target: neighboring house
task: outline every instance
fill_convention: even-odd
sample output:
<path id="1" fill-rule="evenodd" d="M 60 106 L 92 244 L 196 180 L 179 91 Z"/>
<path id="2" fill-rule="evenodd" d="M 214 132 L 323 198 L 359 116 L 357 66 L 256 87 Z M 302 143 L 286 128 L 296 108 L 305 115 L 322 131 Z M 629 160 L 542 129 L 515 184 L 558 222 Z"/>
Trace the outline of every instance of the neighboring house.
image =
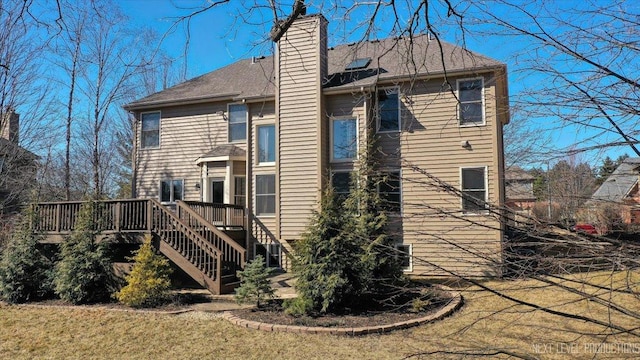
<path id="1" fill-rule="evenodd" d="M 298 18 L 278 42 L 275 56 L 245 59 L 131 103 L 124 107 L 137 118 L 133 196 L 137 198 L 154 198 L 169 206 L 179 200 L 235 204 L 248 208 L 248 224 L 259 222 L 287 249 L 301 236 L 322 191 L 331 181 L 338 192 L 348 192 L 349 174 L 353 170 L 370 128 L 382 150 L 376 154 L 380 173 L 388 178 L 378 191 L 391 205 L 391 234 L 396 238 L 399 251 L 416 257 L 404 257 L 406 271 L 412 274 L 442 275 L 459 274 L 477 276 L 496 275 L 495 263 L 501 261 L 503 234 L 500 213 L 490 212 L 488 205 L 504 206 L 502 126 L 509 122 L 506 64 L 446 43 L 440 44 L 427 35 L 327 47 L 327 20 L 319 14 Z M 259 246 L 256 234 L 247 234 L 249 258 L 256 252 L 267 252 L 273 266 L 282 258 L 280 245 Z M 462 198 L 448 186 L 466 195 Z"/>
<path id="2" fill-rule="evenodd" d="M 19 146 L 19 115 L 12 111 L 0 112 L 0 214 L 5 214 L 14 212 L 18 210 L 21 203 L 25 201 L 29 191 L 35 180 L 37 156 L 29 151 Z"/>
<path id="3" fill-rule="evenodd" d="M 533 189 L 533 185 L 535 178 L 523 169 L 517 166 L 513 166 L 505 170 L 505 191 L 506 197 L 505 206 L 514 212 L 516 216 L 520 215 L 524 215 L 528 217 L 532 215 L 532 210 L 535 204 L 536 200 Z"/>
<path id="4" fill-rule="evenodd" d="M 627 158 L 622 162 L 594 193 L 588 203 L 591 207 L 602 205 L 612 205 L 620 207 L 620 214 L 624 223 L 628 224 L 633 223 L 640 223 L 640 194 L 638 182 L 640 174 L 640 158 Z"/>

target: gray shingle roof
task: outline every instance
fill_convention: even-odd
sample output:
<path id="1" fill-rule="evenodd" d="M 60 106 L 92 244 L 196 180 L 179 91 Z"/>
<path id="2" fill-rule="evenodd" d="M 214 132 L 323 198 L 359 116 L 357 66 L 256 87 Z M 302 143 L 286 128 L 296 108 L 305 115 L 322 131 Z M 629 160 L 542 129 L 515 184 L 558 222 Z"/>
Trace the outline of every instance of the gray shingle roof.
<path id="1" fill-rule="evenodd" d="M 246 157 L 246 151 L 241 148 L 231 144 L 223 144 L 215 147 L 210 151 L 202 155 L 200 158 L 225 157 Z"/>
<path id="2" fill-rule="evenodd" d="M 451 73 L 506 66 L 502 63 L 442 41 L 442 53 L 439 44 L 425 35 L 418 35 L 412 38 L 392 38 L 338 46 L 328 50 L 328 78 L 323 85 L 324 89 L 338 90 L 370 86 L 382 81 L 390 81 L 397 78 L 407 77 L 417 74 L 423 75 L 438 74 Z M 256 59 L 245 59 L 221 68 L 133 102 L 125 106 L 127 110 L 163 105 L 185 103 L 227 98 L 237 98 L 274 97 L 274 57 L 270 56 Z M 353 71 L 345 71 L 345 67 L 353 60 L 368 57 L 372 59 L 367 67 Z"/>
<path id="3" fill-rule="evenodd" d="M 592 201 L 602 201 L 621 202 L 638 180 L 640 165 L 640 158 L 628 158 L 623 161 L 609 177 L 596 191 L 592 196 Z"/>

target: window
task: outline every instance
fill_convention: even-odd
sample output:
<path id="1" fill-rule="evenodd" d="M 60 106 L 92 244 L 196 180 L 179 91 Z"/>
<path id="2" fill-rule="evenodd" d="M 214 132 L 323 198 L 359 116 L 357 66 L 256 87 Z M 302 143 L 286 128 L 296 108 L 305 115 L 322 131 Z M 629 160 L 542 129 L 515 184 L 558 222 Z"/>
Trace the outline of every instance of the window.
<path id="1" fill-rule="evenodd" d="M 459 108 L 458 112 L 460 125 L 480 125 L 484 124 L 483 88 L 483 81 L 482 77 L 477 79 L 465 80 L 459 80 L 458 83 Z"/>
<path id="2" fill-rule="evenodd" d="M 339 198 L 342 202 L 346 199 L 350 192 L 352 183 L 351 172 L 333 172 L 331 179 L 331 184 L 335 193 Z"/>
<path id="3" fill-rule="evenodd" d="M 238 176 L 237 175 L 234 179 L 234 204 L 242 206 L 246 206 L 246 179 L 243 175 L 242 177 Z"/>
<path id="4" fill-rule="evenodd" d="M 248 114 L 246 105 L 242 104 L 230 104 L 228 107 L 229 137 L 229 142 L 233 142 L 242 141 L 246 140 L 246 130 L 247 114 Z"/>
<path id="5" fill-rule="evenodd" d="M 256 175 L 256 215 L 275 215 L 275 175 Z"/>
<path id="6" fill-rule="evenodd" d="M 275 163 L 275 150 L 276 146 L 275 137 L 275 125 L 266 125 L 264 126 L 258 126 L 257 129 L 258 137 L 257 141 L 258 151 L 258 164 L 264 164 Z"/>
<path id="7" fill-rule="evenodd" d="M 174 203 L 179 200 L 183 200 L 183 180 L 163 180 L 160 184 L 160 201 L 163 203 Z"/>
<path id="8" fill-rule="evenodd" d="M 154 112 L 150 113 L 141 113 L 141 125 L 142 129 L 141 134 L 141 148 L 150 148 L 159 147 L 160 135 L 160 112 Z"/>
<path id="9" fill-rule="evenodd" d="M 408 272 L 412 271 L 412 245 L 408 244 L 396 244 L 396 256 L 400 263 L 400 264 L 404 271 Z"/>
<path id="10" fill-rule="evenodd" d="M 354 117 L 349 119 L 332 119 L 332 161 L 348 161 L 356 158 L 357 154 L 357 121 Z"/>
<path id="11" fill-rule="evenodd" d="M 464 212 L 478 212 L 486 210 L 486 175 L 485 177 L 486 167 L 478 167 L 476 168 L 461 168 L 462 200 L 462 208 Z"/>
<path id="12" fill-rule="evenodd" d="M 263 244 L 259 243 L 255 243 L 254 252 L 255 255 L 261 255 L 264 257 L 267 267 L 272 267 L 281 268 L 281 247 L 279 243 Z"/>
<path id="13" fill-rule="evenodd" d="M 354 70 L 363 69 L 367 67 L 370 63 L 372 58 L 368 57 L 366 58 L 358 58 L 349 63 L 345 68 L 345 70 Z"/>
<path id="14" fill-rule="evenodd" d="M 385 132 L 400 131 L 400 118 L 399 93 L 397 88 L 378 90 L 378 116 L 379 120 L 378 127 L 378 132 Z"/>
<path id="15" fill-rule="evenodd" d="M 401 179 L 399 170 L 383 174 L 381 179 L 378 184 L 378 191 L 382 200 L 384 209 L 390 212 L 400 213 L 401 209 Z"/>

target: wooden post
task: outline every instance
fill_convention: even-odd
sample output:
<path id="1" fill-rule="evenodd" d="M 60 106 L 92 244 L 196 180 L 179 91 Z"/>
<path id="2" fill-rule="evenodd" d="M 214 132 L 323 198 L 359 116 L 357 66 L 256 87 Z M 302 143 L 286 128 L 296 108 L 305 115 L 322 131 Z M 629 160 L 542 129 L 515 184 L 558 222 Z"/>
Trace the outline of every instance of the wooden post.
<path id="1" fill-rule="evenodd" d="M 153 205 L 151 201 L 147 200 L 147 221 L 146 230 L 149 231 L 153 231 Z"/>
<path id="2" fill-rule="evenodd" d="M 58 234 L 60 232 L 61 212 L 61 205 L 62 204 L 58 203 L 56 205 L 56 210 L 54 216 L 55 226 L 55 230 Z"/>
<path id="3" fill-rule="evenodd" d="M 116 232 L 119 232 L 121 228 L 121 206 L 124 206 L 124 202 L 118 201 L 114 203 L 115 207 L 114 222 Z"/>

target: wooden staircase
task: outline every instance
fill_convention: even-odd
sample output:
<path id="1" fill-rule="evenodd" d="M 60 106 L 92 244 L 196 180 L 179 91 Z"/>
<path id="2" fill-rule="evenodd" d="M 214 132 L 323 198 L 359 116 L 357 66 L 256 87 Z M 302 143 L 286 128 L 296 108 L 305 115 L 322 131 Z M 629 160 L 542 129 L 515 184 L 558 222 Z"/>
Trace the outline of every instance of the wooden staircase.
<path id="1" fill-rule="evenodd" d="M 193 279 L 214 294 L 230 293 L 239 284 L 235 273 L 244 267 L 247 259 L 246 247 L 240 238 L 244 231 L 245 217 L 244 208 L 232 205 L 199 203 L 195 210 L 183 202 L 178 202 L 174 212 L 153 199 L 138 200 L 93 201 L 96 230 L 102 236 L 113 234 L 133 234 L 150 233 L 154 238 L 154 243 L 159 250 Z M 34 204 L 38 220 L 34 226 L 34 230 L 46 236 L 48 242 L 59 242 L 74 229 L 78 211 L 84 202 L 60 202 Z M 232 237 L 224 231 L 234 232 Z M 210 214 L 210 221 L 204 217 Z"/>

